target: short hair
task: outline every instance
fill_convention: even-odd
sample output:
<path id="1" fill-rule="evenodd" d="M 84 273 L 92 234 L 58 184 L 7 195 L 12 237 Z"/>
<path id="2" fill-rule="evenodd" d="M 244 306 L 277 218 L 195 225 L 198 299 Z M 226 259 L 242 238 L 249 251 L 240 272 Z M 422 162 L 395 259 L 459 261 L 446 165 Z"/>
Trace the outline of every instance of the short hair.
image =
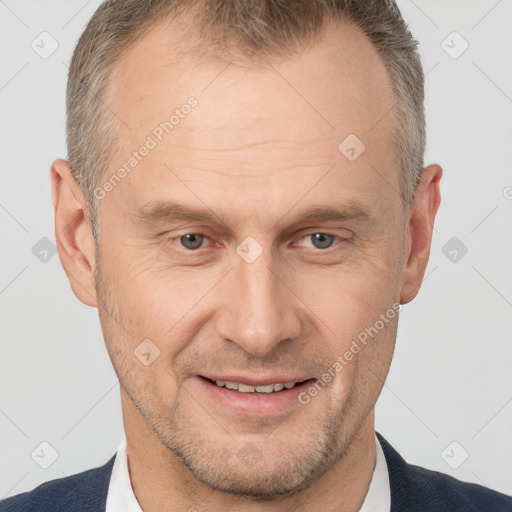
<path id="1" fill-rule="evenodd" d="M 110 156 L 115 150 L 121 121 L 106 101 L 109 82 L 114 68 L 123 53 L 159 22 L 183 20 L 196 30 L 200 40 L 195 42 L 197 48 L 203 47 L 214 48 L 217 54 L 229 53 L 228 48 L 235 48 L 242 55 L 251 59 L 285 56 L 318 38 L 328 21 L 350 22 L 360 28 L 382 59 L 390 78 L 394 95 L 392 140 L 400 166 L 400 193 L 405 212 L 409 210 L 421 175 L 425 146 L 424 76 L 416 41 L 409 30 L 394 0 L 108 0 L 100 5 L 88 23 L 75 48 L 69 70 L 66 101 L 66 125 L 68 160 L 74 177 L 83 190 L 90 213 L 94 237 L 98 241 L 95 223 L 97 216 L 97 201 L 94 192 L 109 164 Z M 180 44 L 186 48 L 193 44 L 192 38 L 184 32 Z"/>

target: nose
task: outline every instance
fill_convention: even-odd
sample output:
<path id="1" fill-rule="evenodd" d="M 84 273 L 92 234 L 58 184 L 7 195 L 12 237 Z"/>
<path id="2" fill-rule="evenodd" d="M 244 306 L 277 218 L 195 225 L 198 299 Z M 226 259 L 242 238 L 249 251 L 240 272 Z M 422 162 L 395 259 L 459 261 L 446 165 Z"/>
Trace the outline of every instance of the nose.
<path id="1" fill-rule="evenodd" d="M 300 314 L 300 301 L 291 289 L 289 272 L 272 262 L 271 250 L 264 250 L 256 260 L 249 263 L 235 254 L 235 266 L 224 283 L 222 310 L 219 314 L 217 326 L 219 335 L 236 343 L 247 352 L 256 357 L 266 357 L 281 341 L 294 339 L 299 336 L 303 327 Z"/>

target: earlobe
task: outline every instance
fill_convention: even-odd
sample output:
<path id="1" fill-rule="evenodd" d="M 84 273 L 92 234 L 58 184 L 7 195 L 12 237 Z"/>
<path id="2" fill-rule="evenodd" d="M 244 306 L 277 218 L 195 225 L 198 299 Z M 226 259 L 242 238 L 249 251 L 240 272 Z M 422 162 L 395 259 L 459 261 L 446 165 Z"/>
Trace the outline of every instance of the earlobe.
<path id="1" fill-rule="evenodd" d="M 405 249 L 405 265 L 403 271 L 400 300 L 401 304 L 406 304 L 414 299 L 419 291 L 428 262 L 429 258 L 435 219 L 441 201 L 440 188 L 440 182 L 442 175 L 442 168 L 435 163 L 422 170 L 421 180 L 418 185 L 412 206 L 408 226 Z"/>
<path id="2" fill-rule="evenodd" d="M 60 259 L 69 280 L 74 293 L 81 302 L 92 307 L 97 307 L 94 273 L 95 265 L 95 244 L 91 228 L 90 220 L 84 194 L 81 188 L 74 178 L 68 162 L 62 159 L 56 159 L 51 166 L 51 189 L 55 220 L 55 236 Z"/>

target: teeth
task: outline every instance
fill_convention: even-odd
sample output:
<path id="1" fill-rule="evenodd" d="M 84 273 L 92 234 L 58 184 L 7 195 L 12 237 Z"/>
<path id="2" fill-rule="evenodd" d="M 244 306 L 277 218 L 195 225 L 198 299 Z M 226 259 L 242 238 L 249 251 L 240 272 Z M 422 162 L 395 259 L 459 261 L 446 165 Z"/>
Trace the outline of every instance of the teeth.
<path id="1" fill-rule="evenodd" d="M 256 392 L 261 393 L 271 393 L 274 391 L 274 387 L 273 383 L 268 385 L 256 386 L 255 388 Z"/>
<path id="2" fill-rule="evenodd" d="M 296 382 L 280 383 L 257 386 L 251 386 L 241 383 L 230 381 L 216 380 L 216 385 L 220 387 L 224 387 L 231 390 L 236 390 L 243 393 L 259 393 L 270 394 L 270 393 L 282 391 L 284 388 L 289 389 L 293 388 L 296 384 Z"/>

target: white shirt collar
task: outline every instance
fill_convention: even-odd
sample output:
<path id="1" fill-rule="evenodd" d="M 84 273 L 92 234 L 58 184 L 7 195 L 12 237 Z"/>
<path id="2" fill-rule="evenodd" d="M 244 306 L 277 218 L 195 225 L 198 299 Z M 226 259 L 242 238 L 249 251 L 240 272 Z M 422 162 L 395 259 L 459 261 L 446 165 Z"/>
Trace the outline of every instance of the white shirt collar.
<path id="1" fill-rule="evenodd" d="M 112 471 L 108 492 L 105 512 L 143 512 L 136 498 L 132 488 L 129 474 L 126 450 L 126 438 L 124 438 L 119 447 L 117 452 Z"/>
<path id="2" fill-rule="evenodd" d="M 368 491 L 362 506 L 359 512 L 390 512 L 391 508 L 391 496 L 388 469 L 386 459 L 380 443 L 375 435 L 376 455 L 376 463 Z"/>
<path id="3" fill-rule="evenodd" d="M 112 471 L 108 492 L 105 512 L 143 512 L 136 498 L 132 488 L 129 475 L 126 451 L 126 439 L 123 440 L 118 449 Z M 388 468 L 382 448 L 376 436 L 375 438 L 376 448 L 376 463 L 371 482 L 364 502 L 359 512 L 390 512 L 390 504 L 391 500 Z"/>

